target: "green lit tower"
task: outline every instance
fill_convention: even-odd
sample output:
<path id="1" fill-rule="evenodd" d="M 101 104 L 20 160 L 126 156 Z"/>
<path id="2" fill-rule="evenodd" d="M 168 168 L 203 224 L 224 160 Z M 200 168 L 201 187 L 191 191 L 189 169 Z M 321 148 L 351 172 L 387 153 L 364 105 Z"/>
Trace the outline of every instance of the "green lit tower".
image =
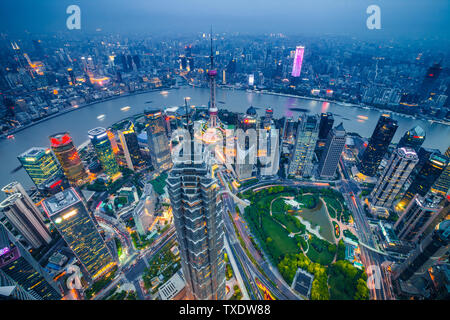
<path id="1" fill-rule="evenodd" d="M 101 127 L 97 127 L 87 132 L 99 160 L 105 173 L 112 177 L 116 175 L 120 172 L 119 167 L 108 136 L 106 129 Z"/>
<path id="2" fill-rule="evenodd" d="M 51 178 L 61 173 L 59 165 L 52 152 L 50 148 L 46 148 L 32 147 L 17 157 L 33 182 L 37 187 L 42 183 Z"/>

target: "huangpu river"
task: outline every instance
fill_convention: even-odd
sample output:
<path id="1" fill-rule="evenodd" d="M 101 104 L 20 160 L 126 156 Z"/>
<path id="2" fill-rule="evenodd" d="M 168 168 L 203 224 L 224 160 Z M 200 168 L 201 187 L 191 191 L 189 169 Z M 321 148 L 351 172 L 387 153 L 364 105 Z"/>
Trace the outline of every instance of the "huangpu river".
<path id="1" fill-rule="evenodd" d="M 202 88 L 183 87 L 175 90 L 150 92 L 122 97 L 101 102 L 84 107 L 38 123 L 14 134 L 14 139 L 0 139 L 0 187 L 14 180 L 18 181 L 26 187 L 32 187 L 32 182 L 23 168 L 13 173 L 11 172 L 20 165 L 17 156 L 31 147 L 50 147 L 49 135 L 58 132 L 65 131 L 69 132 L 77 147 L 88 139 L 87 131 L 98 126 L 106 127 L 126 117 L 143 112 L 145 108 L 164 108 L 184 105 L 184 97 L 191 97 L 190 104 L 197 106 L 207 106 L 209 99 L 209 89 Z M 265 108 L 272 107 L 274 111 L 274 117 L 291 116 L 295 118 L 301 113 L 289 109 L 294 108 L 308 109 L 310 113 L 333 112 L 336 126 L 342 121 L 347 132 L 356 132 L 365 137 L 370 137 L 382 111 L 342 105 L 340 104 L 292 97 L 235 90 L 217 89 L 217 108 L 237 112 L 245 112 L 249 106 L 254 106 L 260 116 L 264 115 Z M 397 142 L 404 133 L 416 125 L 422 126 L 426 132 L 424 147 L 437 148 L 444 152 L 449 145 L 450 127 L 439 123 L 433 123 L 423 120 L 417 120 L 411 117 L 394 114 L 393 118 L 398 121 L 399 127 L 392 142 Z"/>

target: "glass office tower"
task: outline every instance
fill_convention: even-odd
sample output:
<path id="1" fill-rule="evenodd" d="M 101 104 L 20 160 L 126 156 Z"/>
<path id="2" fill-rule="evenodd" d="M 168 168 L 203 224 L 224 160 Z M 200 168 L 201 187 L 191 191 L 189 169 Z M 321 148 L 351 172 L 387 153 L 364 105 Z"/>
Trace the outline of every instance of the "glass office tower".
<path id="1" fill-rule="evenodd" d="M 388 114 L 381 115 L 370 139 L 367 147 L 362 156 L 360 166 L 360 171 L 365 175 L 370 176 L 374 176 L 376 173 L 381 161 L 386 153 L 394 135 L 398 127 L 397 121 L 392 119 Z"/>
<path id="2" fill-rule="evenodd" d="M 105 173 L 112 177 L 116 175 L 120 172 L 119 167 L 108 136 L 106 129 L 101 127 L 97 127 L 87 132 L 99 160 Z"/>
<path id="3" fill-rule="evenodd" d="M 73 187 L 63 191 L 50 198 L 45 199 L 42 204 L 43 207 L 55 227 L 71 249 L 91 279 L 95 280 L 104 274 L 115 265 L 112 255 L 104 240 L 101 236 L 93 220 L 80 196 Z"/>
<path id="4" fill-rule="evenodd" d="M 60 168 L 58 163 L 54 156 L 49 148 L 44 148 L 32 147 L 17 157 L 25 170 L 33 182 L 37 187 L 42 183 L 60 173 Z"/>

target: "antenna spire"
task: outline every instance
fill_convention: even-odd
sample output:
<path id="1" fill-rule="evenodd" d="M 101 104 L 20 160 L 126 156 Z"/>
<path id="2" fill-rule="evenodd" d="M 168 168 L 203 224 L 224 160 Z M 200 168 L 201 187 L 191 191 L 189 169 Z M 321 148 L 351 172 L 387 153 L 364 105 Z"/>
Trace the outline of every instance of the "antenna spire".
<path id="1" fill-rule="evenodd" d="M 213 48 L 213 37 L 212 26 L 211 24 L 210 35 L 210 53 L 211 65 L 211 69 L 215 68 L 214 67 L 214 63 Z"/>

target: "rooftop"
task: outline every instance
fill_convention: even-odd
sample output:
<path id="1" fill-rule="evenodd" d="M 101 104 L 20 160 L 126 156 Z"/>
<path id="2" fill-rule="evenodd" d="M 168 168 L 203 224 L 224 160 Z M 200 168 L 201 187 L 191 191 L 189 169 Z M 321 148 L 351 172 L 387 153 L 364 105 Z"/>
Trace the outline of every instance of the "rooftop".
<path id="1" fill-rule="evenodd" d="M 72 188 L 60 192 L 53 196 L 44 200 L 43 202 L 43 206 L 48 214 L 50 216 L 54 215 L 62 211 L 68 207 L 82 200 L 76 191 Z"/>

